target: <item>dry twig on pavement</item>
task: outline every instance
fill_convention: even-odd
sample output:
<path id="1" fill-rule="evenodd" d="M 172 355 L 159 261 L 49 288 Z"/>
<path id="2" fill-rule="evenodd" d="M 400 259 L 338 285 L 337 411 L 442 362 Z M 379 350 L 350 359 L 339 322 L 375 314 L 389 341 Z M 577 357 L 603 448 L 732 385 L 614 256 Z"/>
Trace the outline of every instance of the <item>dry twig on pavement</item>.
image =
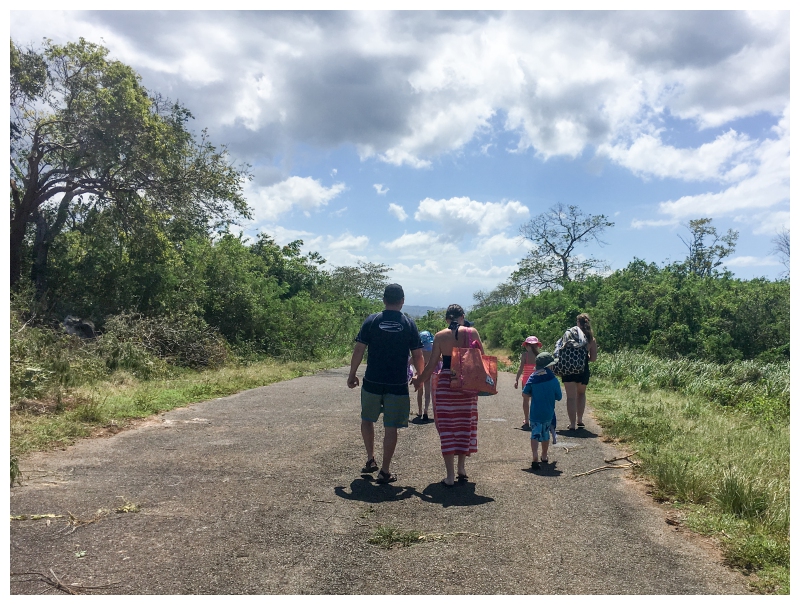
<path id="1" fill-rule="evenodd" d="M 634 463 L 623 465 L 608 465 L 589 470 L 589 471 L 573 475 L 573 478 L 588 475 L 597 472 L 605 470 L 616 469 L 621 469 L 630 468 L 637 465 Z"/>
<path id="2" fill-rule="evenodd" d="M 98 586 L 84 586 L 76 583 L 71 585 L 66 585 L 59 579 L 51 568 L 50 572 L 53 578 L 52 579 L 46 575 L 39 572 L 12 572 L 10 576 L 34 576 L 30 578 L 16 581 L 28 582 L 26 581 L 41 581 L 60 591 L 73 595 L 78 595 L 82 591 L 106 589 L 117 585 L 119 583 L 114 583 Z"/>

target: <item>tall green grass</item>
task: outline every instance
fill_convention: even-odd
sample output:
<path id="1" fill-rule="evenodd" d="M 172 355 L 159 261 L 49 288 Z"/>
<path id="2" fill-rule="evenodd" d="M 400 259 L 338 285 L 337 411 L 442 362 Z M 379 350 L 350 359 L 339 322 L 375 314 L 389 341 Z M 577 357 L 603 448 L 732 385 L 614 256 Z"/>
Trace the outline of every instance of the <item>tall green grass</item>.
<path id="1" fill-rule="evenodd" d="M 592 364 L 592 374 L 609 379 L 621 386 L 635 386 L 644 391 L 663 389 L 674 391 L 688 396 L 696 396 L 713 403 L 747 411 L 767 422 L 780 422 L 788 420 L 790 401 L 790 372 L 789 363 L 763 363 L 751 360 L 721 364 L 686 359 L 666 360 L 648 354 L 631 351 L 624 351 L 613 354 L 601 354 L 596 362 Z"/>
<path id="2" fill-rule="evenodd" d="M 788 364 L 760 364 L 753 362 L 719 365 L 684 360 L 672 362 L 633 352 L 603 354 L 592 368 L 593 374 L 587 398 L 606 434 L 636 451 L 641 463 L 638 472 L 652 484 L 654 496 L 685 511 L 689 527 L 718 539 L 728 562 L 750 574 L 755 590 L 768 593 L 788 593 L 789 589 L 789 377 Z"/>

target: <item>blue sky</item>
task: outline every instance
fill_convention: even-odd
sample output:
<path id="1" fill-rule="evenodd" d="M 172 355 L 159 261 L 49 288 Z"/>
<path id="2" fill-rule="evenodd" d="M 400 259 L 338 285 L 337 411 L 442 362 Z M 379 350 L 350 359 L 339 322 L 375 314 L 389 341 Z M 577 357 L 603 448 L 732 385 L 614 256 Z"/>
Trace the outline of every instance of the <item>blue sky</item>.
<path id="1" fill-rule="evenodd" d="M 685 258 L 684 225 L 693 218 L 710 217 L 719 231 L 738 230 L 738 247 L 726 265 L 738 278 L 777 277 L 783 270 L 770 239 L 789 224 L 789 12 L 778 12 L 405 12 L 63 11 L 10 11 L 10 35 L 18 45 L 36 44 L 45 36 L 62 43 L 82 37 L 109 47 L 112 56 L 136 68 L 148 88 L 182 102 L 195 114 L 194 127 L 208 129 L 214 144 L 226 144 L 235 160 L 250 163 L 255 178 L 245 186 L 255 220 L 240 227 L 249 236 L 264 230 L 281 243 L 301 239 L 335 266 L 367 261 L 392 266 L 391 278 L 405 286 L 407 305 L 472 304 L 472 292 L 491 289 L 506 279 L 533 244 L 519 238 L 519 226 L 557 203 L 575 204 L 588 213 L 605 215 L 616 224 L 604 234 L 605 246 L 591 245 L 579 251 L 605 259 L 613 271 L 637 257 L 656 264 Z"/>

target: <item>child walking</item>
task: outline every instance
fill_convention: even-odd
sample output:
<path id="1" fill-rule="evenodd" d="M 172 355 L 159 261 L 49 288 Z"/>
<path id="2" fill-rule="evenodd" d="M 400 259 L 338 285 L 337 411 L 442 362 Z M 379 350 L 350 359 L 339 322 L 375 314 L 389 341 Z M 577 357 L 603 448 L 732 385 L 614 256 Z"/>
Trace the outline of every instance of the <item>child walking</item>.
<path id="1" fill-rule="evenodd" d="M 528 379 L 535 369 L 535 361 L 541 347 L 539 339 L 535 336 L 528 336 L 522 344 L 524 350 L 521 355 L 519 367 L 516 377 L 514 388 L 517 389 L 520 380 L 520 376 L 522 376 L 523 387 L 527 384 Z M 529 406 L 530 396 L 525 393 L 523 388 L 522 396 L 523 402 L 524 423 L 521 428 L 524 431 L 531 431 L 529 421 Z"/>
<path id="2" fill-rule="evenodd" d="M 417 397 L 418 413 L 417 418 L 424 422 L 430 422 L 428 412 L 431 401 L 431 378 L 429 377 L 427 381 L 421 384 L 416 393 Z M 432 355 L 433 336 L 430 331 L 424 330 L 420 332 L 420 337 L 423 347 L 423 357 L 426 365 Z M 425 403 L 424 410 L 422 405 L 423 398 Z"/>
<path id="3" fill-rule="evenodd" d="M 542 446 L 541 463 L 548 463 L 548 451 L 551 435 L 551 428 L 555 413 L 555 402 L 563 397 L 559 381 L 550 368 L 555 362 L 554 356 L 550 352 L 542 351 L 537 356 L 535 362 L 535 370 L 528 379 L 523 389 L 523 393 L 527 393 L 530 397 L 530 413 L 529 420 L 531 433 L 532 469 L 537 471 L 540 467 L 539 442 Z"/>

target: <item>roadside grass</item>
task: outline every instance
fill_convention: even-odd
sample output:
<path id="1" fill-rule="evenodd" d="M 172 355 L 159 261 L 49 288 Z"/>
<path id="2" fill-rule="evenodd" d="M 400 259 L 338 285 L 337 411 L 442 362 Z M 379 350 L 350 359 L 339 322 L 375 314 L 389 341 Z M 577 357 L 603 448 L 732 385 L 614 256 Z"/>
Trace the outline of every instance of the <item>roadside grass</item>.
<path id="1" fill-rule="evenodd" d="M 368 543 L 379 546 L 383 548 L 390 549 L 395 545 L 404 546 L 406 547 L 421 541 L 422 533 L 415 531 L 403 531 L 399 529 L 388 526 L 380 526 L 368 540 Z"/>
<path id="2" fill-rule="evenodd" d="M 629 374 L 628 381 L 595 375 L 590 383 L 588 398 L 606 436 L 636 451 L 641 463 L 636 472 L 650 484 L 654 498 L 669 503 L 684 514 L 686 527 L 718 540 L 727 563 L 747 574 L 755 591 L 770 594 L 789 594 L 789 438 L 788 408 L 785 422 L 777 421 L 785 414 L 780 404 L 769 408 L 779 413 L 768 421 L 761 419 L 751 406 L 722 406 L 699 394 L 689 395 L 660 388 L 641 388 Z"/>
<path id="3" fill-rule="evenodd" d="M 216 369 L 202 370 L 176 369 L 169 378 L 142 380 L 124 371 L 117 371 L 106 381 L 58 390 L 36 401 L 40 406 L 19 406 L 10 413 L 10 447 L 12 454 L 12 480 L 16 478 L 13 467 L 17 456 L 33 451 L 64 447 L 102 428 L 118 429 L 128 422 L 192 403 L 229 395 L 246 390 L 344 365 L 349 362 L 349 356 L 332 356 L 326 359 L 300 362 L 273 360 L 261 361 L 246 365 L 232 365 Z"/>

